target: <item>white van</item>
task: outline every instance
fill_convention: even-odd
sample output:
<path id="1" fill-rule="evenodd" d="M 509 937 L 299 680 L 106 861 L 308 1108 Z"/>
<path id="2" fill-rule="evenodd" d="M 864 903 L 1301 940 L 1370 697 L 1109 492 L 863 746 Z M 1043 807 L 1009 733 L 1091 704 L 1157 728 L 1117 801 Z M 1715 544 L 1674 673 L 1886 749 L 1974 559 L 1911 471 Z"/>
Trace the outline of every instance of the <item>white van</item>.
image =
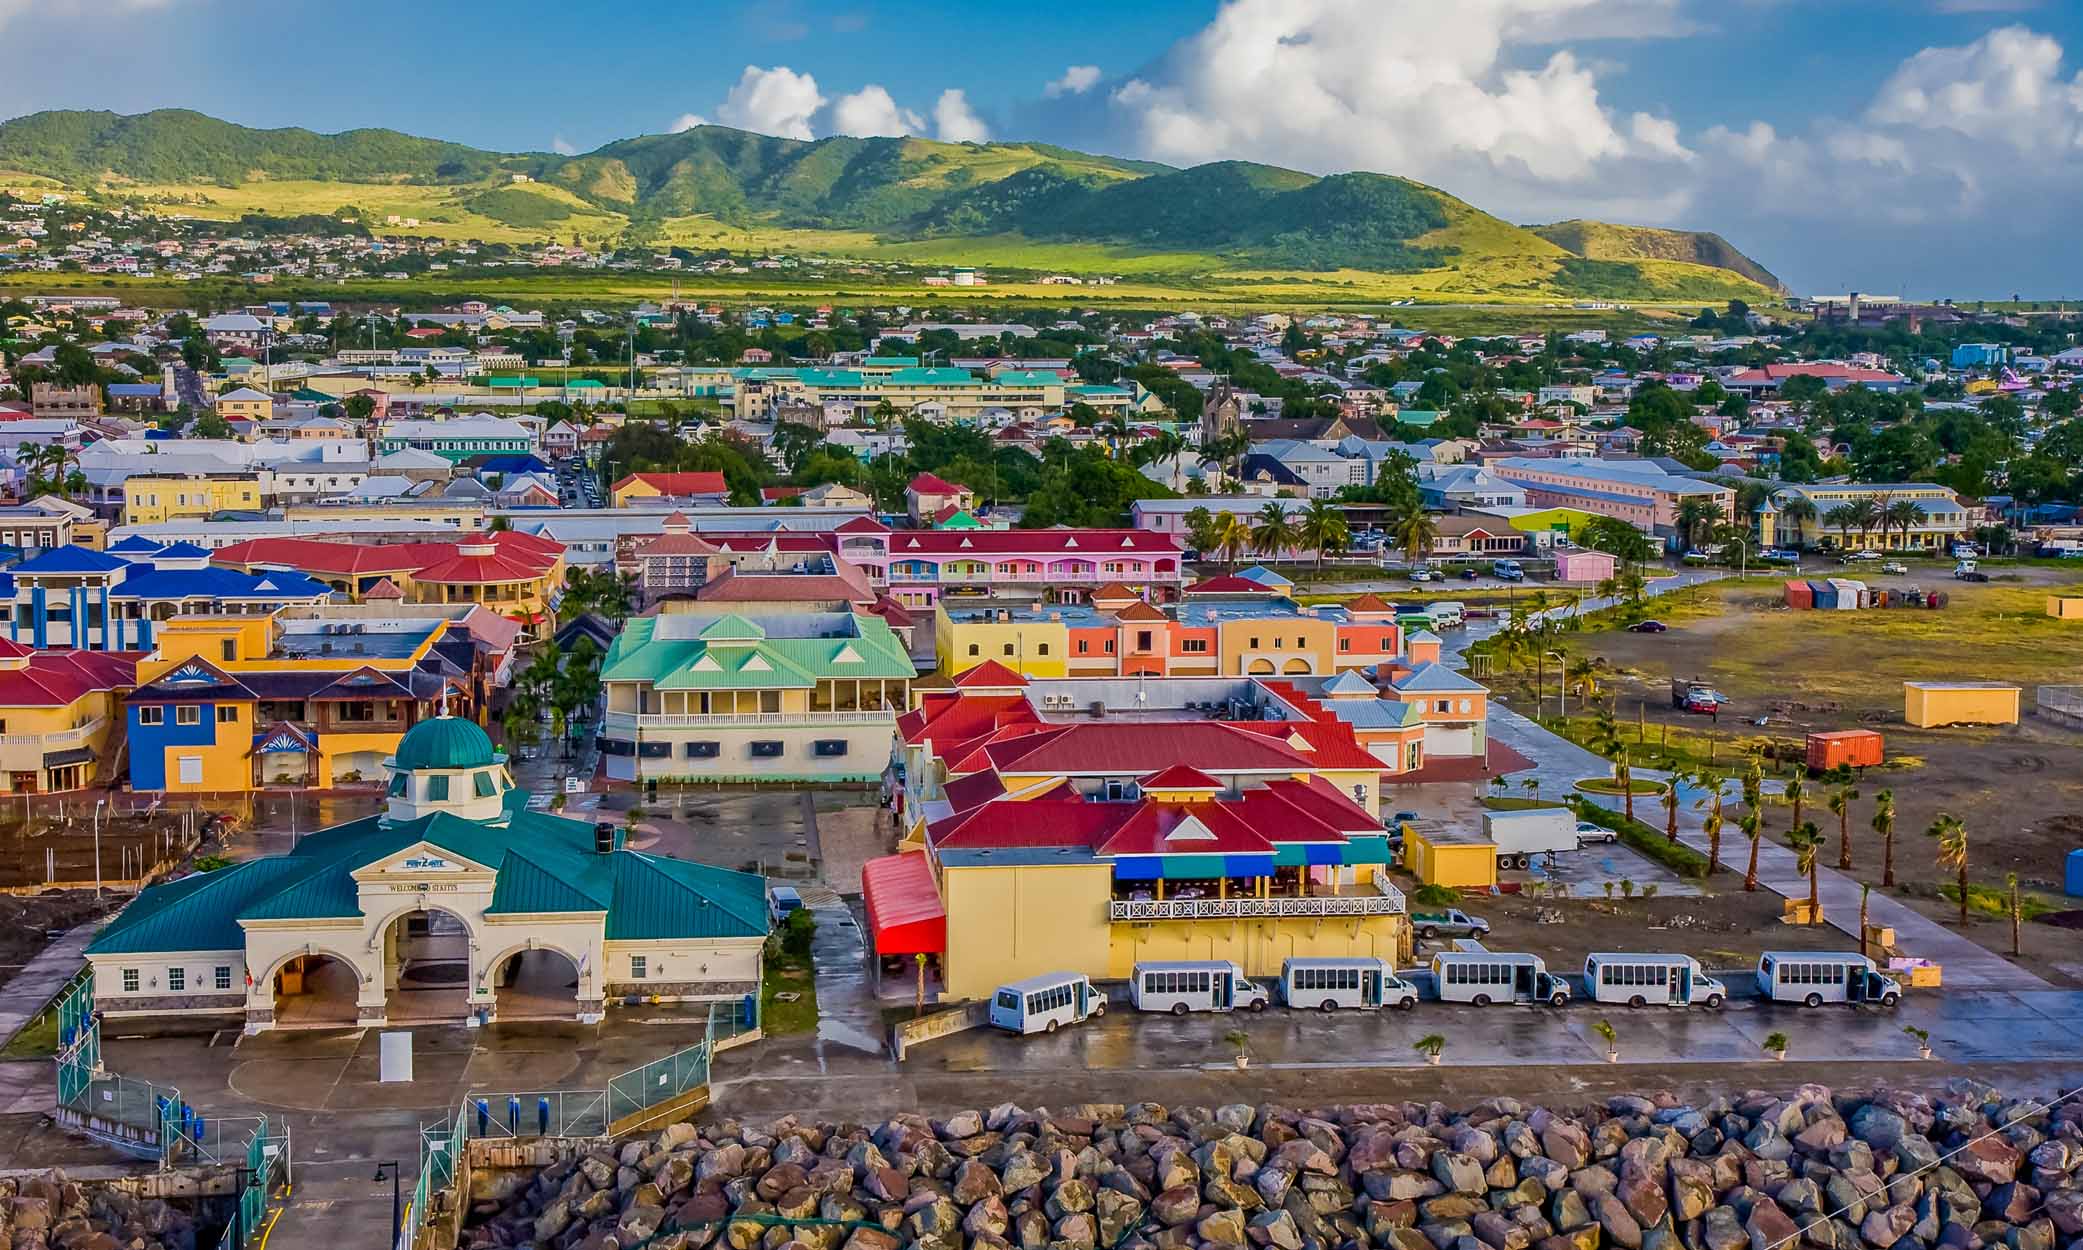
<path id="1" fill-rule="evenodd" d="M 1438 601 L 1427 606 L 1426 611 L 1431 617 L 1436 628 L 1456 628 L 1466 624 L 1466 605 L 1459 601 Z"/>
<path id="2" fill-rule="evenodd" d="M 1855 953 L 1791 951 L 1767 951 L 1760 956 L 1757 974 L 1758 993 L 1763 997 L 1775 1002 L 1798 1002 L 1812 1008 L 1828 1003 L 1875 1003 L 1892 1009 L 1901 999 L 1900 983 L 1878 971 L 1873 960 Z"/>
<path id="3" fill-rule="evenodd" d="M 1568 983 L 1545 970 L 1544 961 L 1532 954 L 1488 951 L 1478 940 L 1457 939 L 1452 950 L 1435 953 L 1431 964 L 1440 1000 L 1486 1006 L 1496 1003 L 1542 1003 L 1559 1008 L 1572 998 Z"/>
<path id="4" fill-rule="evenodd" d="M 1584 976 L 1593 1001 L 1625 1004 L 1637 1008 L 1652 1004 L 1678 1006 L 1702 1005 L 1718 1010 L 1729 998 L 1726 984 L 1705 975 L 1696 959 L 1682 954 L 1645 954 L 1598 952 L 1586 957 Z"/>
<path id="5" fill-rule="evenodd" d="M 1230 961 L 1153 961 L 1134 964 L 1130 985 L 1131 1002 L 1138 1010 L 1179 1014 L 1195 1011 L 1263 1010 L 1269 1003 L 1268 991 L 1247 978 L 1239 965 Z"/>
<path id="6" fill-rule="evenodd" d="M 1061 1024 L 1082 1022 L 1089 1016 L 1105 1015 L 1107 995 L 1094 987 L 1084 974 L 1072 972 L 1053 972 L 1000 986 L 992 995 L 988 1022 L 994 1027 L 1016 1033 L 1055 1032 Z"/>
<path id="7" fill-rule="evenodd" d="M 1416 987 L 1395 975 L 1393 964 L 1378 958 L 1355 957 L 1351 958 L 1290 958 L 1284 962 L 1279 985 L 1282 1001 L 1291 1008 L 1314 1008 L 1327 1012 L 1343 1008 L 1369 1010 L 1387 1006 L 1408 1009 L 1416 1005 Z"/>

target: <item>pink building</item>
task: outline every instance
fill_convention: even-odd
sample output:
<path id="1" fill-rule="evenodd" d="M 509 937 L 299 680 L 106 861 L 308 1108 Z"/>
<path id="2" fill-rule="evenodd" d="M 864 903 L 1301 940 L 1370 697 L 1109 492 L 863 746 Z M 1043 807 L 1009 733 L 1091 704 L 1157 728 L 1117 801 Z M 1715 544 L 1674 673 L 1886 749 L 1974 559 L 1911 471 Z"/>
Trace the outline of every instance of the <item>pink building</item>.
<path id="1" fill-rule="evenodd" d="M 1615 576 L 1617 562 L 1614 556 L 1604 552 L 1582 548 L 1558 549 L 1555 553 L 1556 580 L 1567 583 L 1595 584 Z"/>

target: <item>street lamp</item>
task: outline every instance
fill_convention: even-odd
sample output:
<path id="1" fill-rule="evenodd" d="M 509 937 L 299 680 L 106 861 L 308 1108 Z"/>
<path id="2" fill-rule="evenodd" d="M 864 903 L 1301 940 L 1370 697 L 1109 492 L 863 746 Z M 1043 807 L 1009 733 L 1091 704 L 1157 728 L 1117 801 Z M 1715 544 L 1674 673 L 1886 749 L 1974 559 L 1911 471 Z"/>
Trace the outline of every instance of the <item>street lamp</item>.
<path id="1" fill-rule="evenodd" d="M 371 1181 L 380 1182 L 386 1178 L 384 1170 L 389 1169 L 389 1178 L 393 1184 L 393 1214 L 390 1226 L 390 1234 L 384 1244 L 389 1247 L 395 1244 L 398 1233 L 402 1226 L 402 1208 L 401 1165 L 396 1159 L 379 1163 Z"/>
<path id="2" fill-rule="evenodd" d="M 93 824 L 96 885 L 96 896 L 98 901 L 102 896 L 103 890 L 99 834 L 101 817 L 101 813 L 108 800 L 104 798 L 98 798 L 94 809 Z"/>

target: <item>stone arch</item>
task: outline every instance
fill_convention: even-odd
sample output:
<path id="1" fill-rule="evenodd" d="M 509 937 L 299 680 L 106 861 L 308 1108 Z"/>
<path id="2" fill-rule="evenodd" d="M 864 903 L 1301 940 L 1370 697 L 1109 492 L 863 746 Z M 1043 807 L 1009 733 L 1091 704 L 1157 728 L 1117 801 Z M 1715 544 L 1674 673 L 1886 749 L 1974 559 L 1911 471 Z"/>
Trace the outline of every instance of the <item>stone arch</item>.
<path id="1" fill-rule="evenodd" d="M 396 908 L 384 916 L 374 930 L 382 973 L 387 1017 L 394 1020 L 438 1022 L 464 1019 L 471 1011 L 472 991 L 481 968 L 476 948 L 479 924 L 468 915 L 430 899 L 415 899 L 412 905 Z M 415 916 L 429 916 L 431 932 L 414 940 L 407 924 Z M 455 934 L 438 931 L 430 920 L 437 915 L 448 918 L 462 931 L 460 949 Z M 455 975 L 443 965 L 461 963 L 460 975 Z M 409 980 L 406 973 L 415 971 L 419 974 Z"/>
<path id="2" fill-rule="evenodd" d="M 575 1019 L 583 1013 L 583 1004 L 599 996 L 588 992 L 587 963 L 555 944 L 523 943 L 501 953 L 483 964 L 483 984 L 492 1001 L 495 1018 L 502 1020 L 549 1019 Z"/>
<path id="3" fill-rule="evenodd" d="M 286 952 L 254 980 L 247 993 L 249 1026 L 305 1028 L 352 1028 L 359 1023 L 359 1005 L 368 973 L 360 961 L 331 947 L 308 945 L 303 949 Z M 304 961 L 294 974 L 294 989 L 288 986 L 291 965 Z M 343 971 L 347 985 L 336 984 Z"/>

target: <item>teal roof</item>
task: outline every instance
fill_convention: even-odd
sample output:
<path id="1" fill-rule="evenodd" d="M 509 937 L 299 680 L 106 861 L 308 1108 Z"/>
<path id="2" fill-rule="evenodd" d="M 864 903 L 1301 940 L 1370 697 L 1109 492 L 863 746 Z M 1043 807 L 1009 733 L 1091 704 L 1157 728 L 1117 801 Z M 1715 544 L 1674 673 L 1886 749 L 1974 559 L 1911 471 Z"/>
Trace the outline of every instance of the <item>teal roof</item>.
<path id="1" fill-rule="evenodd" d="M 1398 411 L 1395 419 L 1400 423 L 1422 428 L 1428 428 L 1439 421 L 1445 413 L 1435 410 L 1411 410 L 1407 409 Z"/>
<path id="2" fill-rule="evenodd" d="M 565 381 L 564 386 L 571 389 L 605 389 L 605 384 L 598 379 L 582 378 Z"/>
<path id="3" fill-rule="evenodd" d="M 994 384 L 1009 386 L 1048 386 L 1062 384 L 1061 376 L 1051 371 L 1023 370 L 1006 370 L 998 373 L 990 379 Z"/>
<path id="4" fill-rule="evenodd" d="M 754 689 L 810 688 L 820 679 L 909 679 L 917 674 L 904 646 L 882 618 L 839 614 L 804 614 L 756 620 L 732 615 L 705 622 L 699 617 L 651 617 L 631 619 L 613 642 L 601 668 L 601 680 L 645 682 L 660 690 Z"/>
<path id="5" fill-rule="evenodd" d="M 804 368 L 796 370 L 782 372 L 786 374 L 790 373 L 806 386 L 827 387 L 862 387 L 868 384 L 866 377 L 858 371 L 850 370 Z"/>
<path id="6" fill-rule="evenodd" d="M 869 356 L 862 362 L 866 365 L 880 367 L 915 367 L 921 364 L 920 357 L 915 356 Z"/>
<path id="7" fill-rule="evenodd" d="M 493 746 L 486 732 L 468 719 L 451 716 L 440 716 L 420 723 L 403 735 L 396 750 L 396 768 L 402 771 L 429 769 L 447 770 L 489 766 L 496 762 Z"/>
<path id="8" fill-rule="evenodd" d="M 487 378 L 487 386 L 493 388 L 533 388 L 539 386 L 539 378 L 523 376 L 496 375 Z"/>
<path id="9" fill-rule="evenodd" d="M 498 882 L 487 915 L 604 914 L 608 940 L 763 937 L 767 931 L 764 877 L 629 851 L 595 852 L 591 823 L 528 810 L 526 793 L 515 789 L 506 796 L 506 824 L 482 823 L 442 811 L 395 825 L 374 816 L 308 835 L 290 852 L 147 888 L 89 945 L 88 954 L 234 950 L 245 947 L 244 920 L 356 918 L 361 914 L 354 872 L 424 843 L 497 872 Z"/>
<path id="10" fill-rule="evenodd" d="M 965 369 L 949 367 L 933 367 L 929 368 L 908 368 L 898 369 L 890 375 L 888 381 L 894 385 L 970 385 L 976 382 L 975 376 Z"/>

